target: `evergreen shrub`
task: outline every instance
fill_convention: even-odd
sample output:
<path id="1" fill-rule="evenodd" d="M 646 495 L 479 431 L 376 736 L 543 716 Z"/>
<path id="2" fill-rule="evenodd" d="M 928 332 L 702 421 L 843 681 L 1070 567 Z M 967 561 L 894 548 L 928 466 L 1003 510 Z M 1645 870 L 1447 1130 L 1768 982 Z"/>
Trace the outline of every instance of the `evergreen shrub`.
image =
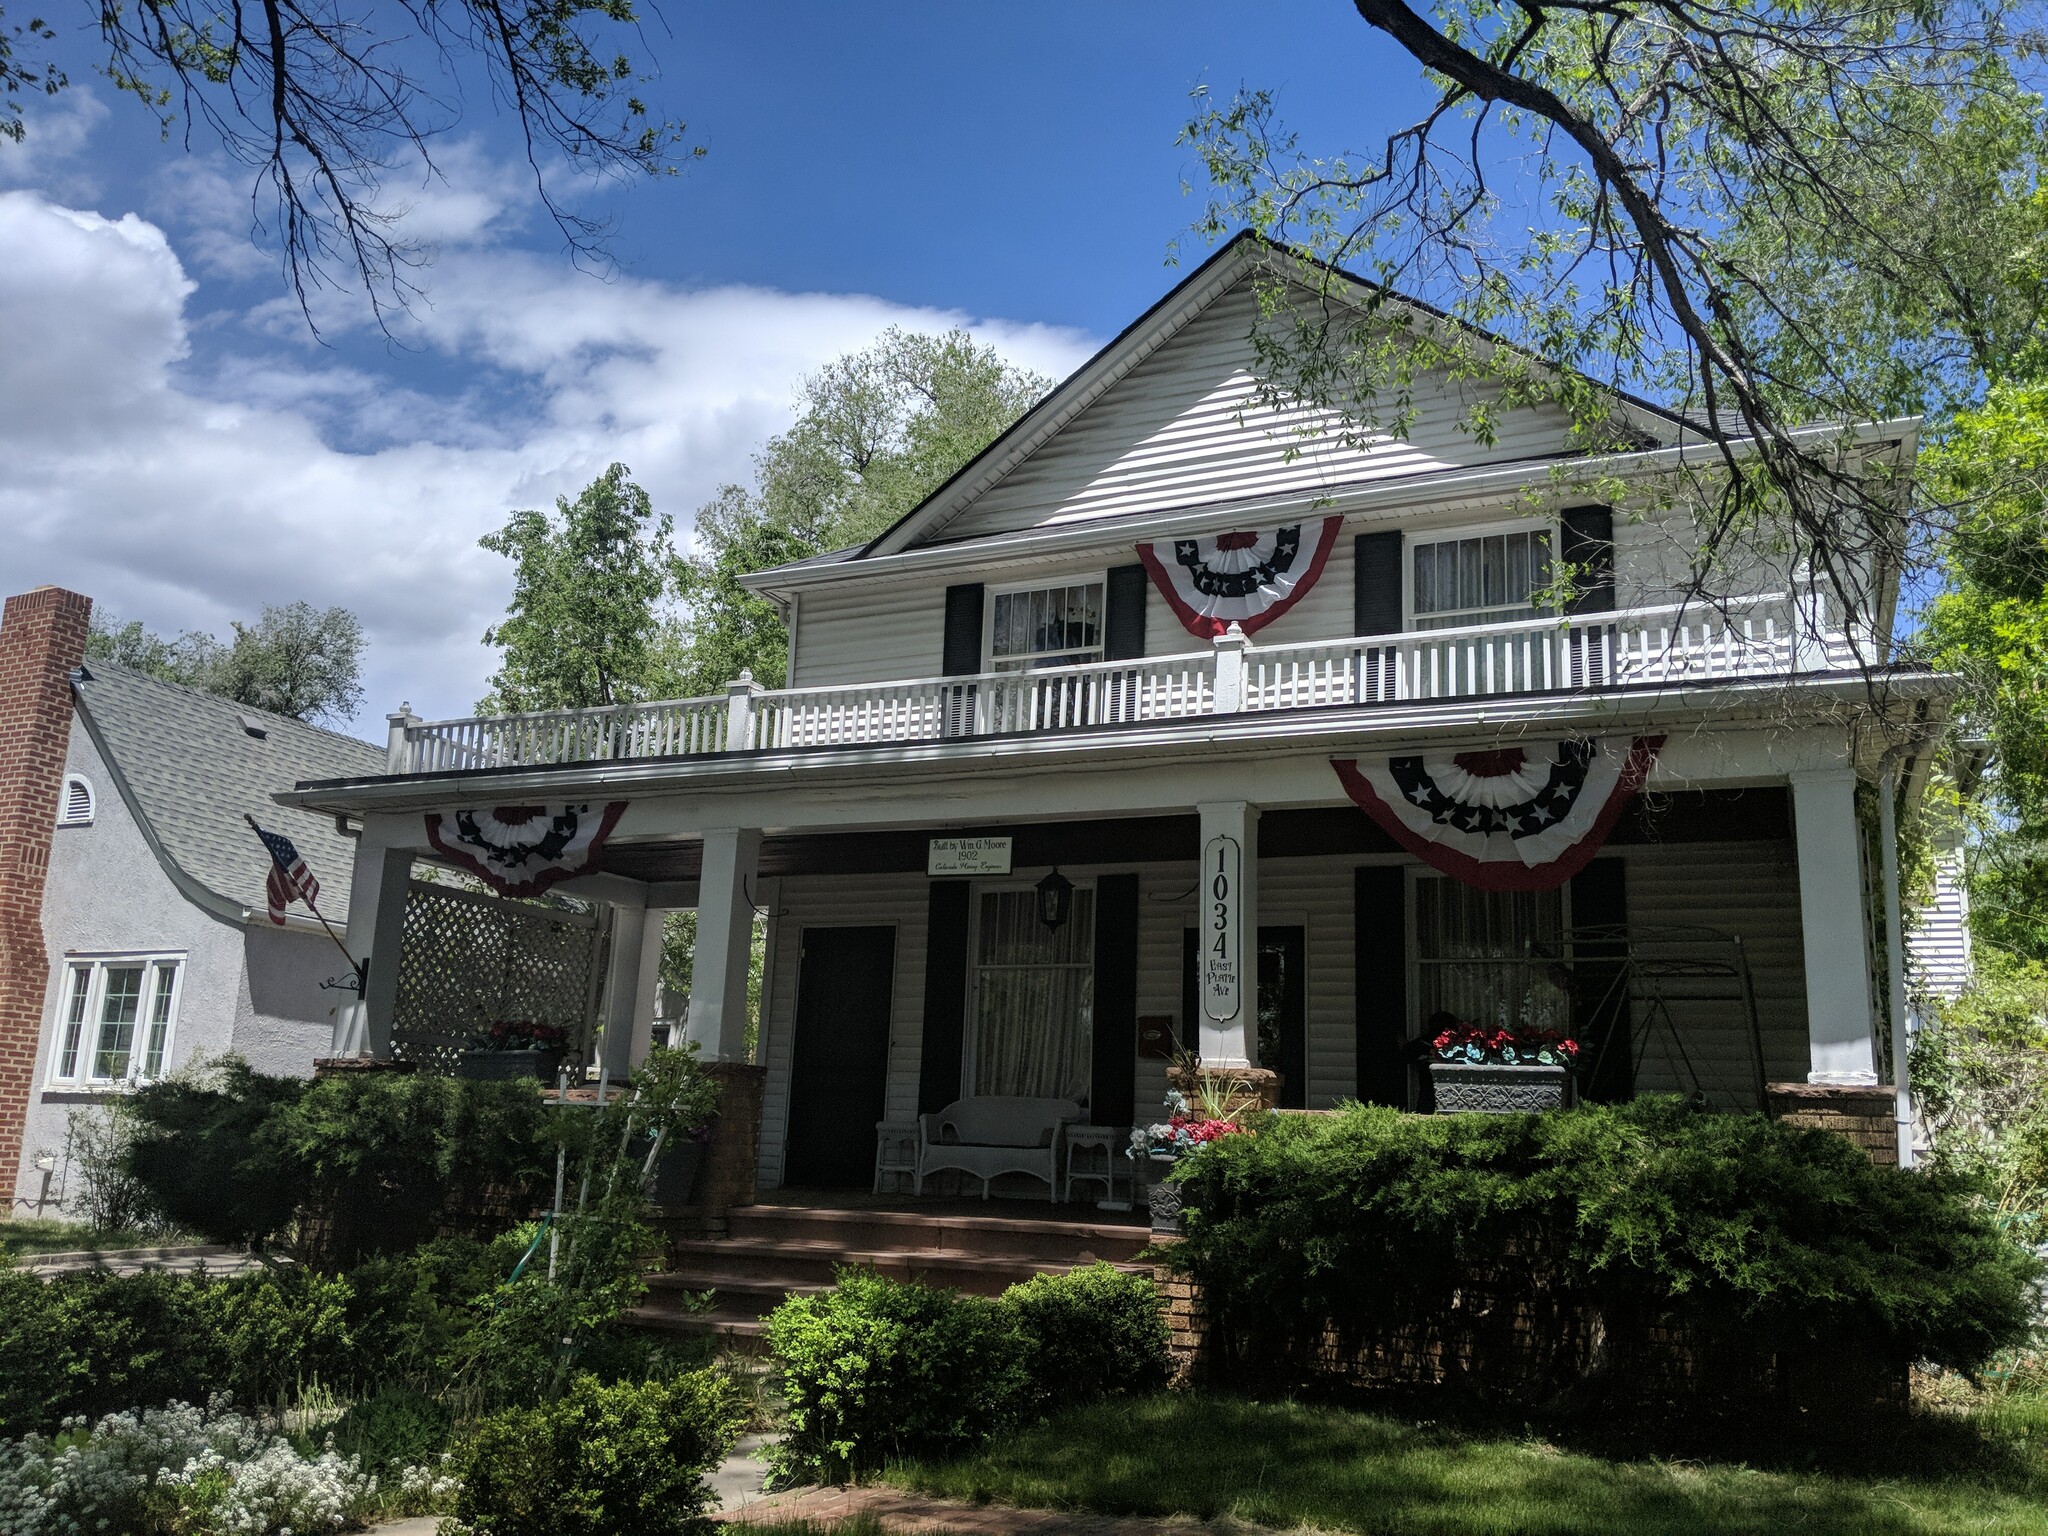
<path id="1" fill-rule="evenodd" d="M 1042 1275 L 1008 1289 L 1001 1301 L 1016 1317 L 1027 1344 L 1028 1395 L 1031 1408 L 1041 1412 L 1116 1395 L 1149 1393 L 1165 1386 L 1168 1376 L 1170 1335 L 1157 1289 L 1148 1275 L 1121 1271 L 1106 1261 L 1058 1275 Z"/>
<path id="2" fill-rule="evenodd" d="M 1603 1345 L 1577 1361 L 1563 1348 L 1515 1390 L 1571 1386 L 1558 1374 L 1600 1368 L 1622 1345 L 1673 1324 L 1697 1341 L 1755 1350 L 1845 1350 L 1844 1358 L 1971 1368 L 2024 1333 L 2038 1262 L 1997 1230 L 1963 1178 L 1876 1166 L 1843 1137 L 1788 1127 L 1759 1115 L 1704 1112 L 1667 1097 L 1543 1114 L 1423 1117 L 1358 1106 L 1328 1117 L 1270 1116 L 1256 1134 L 1221 1138 L 1182 1164 L 1185 1235 L 1168 1259 L 1200 1283 L 1227 1368 L 1304 1373 L 1332 1323 L 1352 1342 L 1476 1340 L 1474 1388 L 1529 1362 L 1527 1342 L 1485 1332 L 1508 1321 L 1509 1308 L 1474 1306 L 1476 1290 L 1523 1303 L 1560 1326 L 1594 1317 Z"/>
<path id="3" fill-rule="evenodd" d="M 606 1384 L 580 1376 L 562 1399 L 537 1406 L 506 1410 L 477 1422 L 458 1444 L 453 1465 L 463 1484 L 456 1502 L 456 1525 L 467 1536 L 675 1536 L 707 1530 L 712 1495 L 705 1479 L 734 1442 L 746 1415 L 736 1391 L 707 1371 L 660 1381 Z"/>

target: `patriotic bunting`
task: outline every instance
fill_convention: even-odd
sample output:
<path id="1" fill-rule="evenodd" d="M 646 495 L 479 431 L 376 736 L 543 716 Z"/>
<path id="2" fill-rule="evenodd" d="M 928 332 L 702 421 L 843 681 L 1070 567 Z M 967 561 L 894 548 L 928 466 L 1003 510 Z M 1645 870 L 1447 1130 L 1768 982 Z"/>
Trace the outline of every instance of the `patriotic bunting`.
<path id="1" fill-rule="evenodd" d="M 594 807 L 589 804 L 534 805 L 455 809 L 426 815 L 427 836 L 432 847 L 482 879 L 498 893 L 513 897 L 530 897 L 595 868 L 602 847 L 625 807 L 624 801 Z"/>
<path id="2" fill-rule="evenodd" d="M 1480 889 L 1532 891 L 1558 888 L 1592 859 L 1646 779 L 1665 738 L 1654 737 L 1583 739 L 1444 755 L 1424 754 L 1332 762 L 1348 795 L 1404 847 L 1440 871 Z"/>
<path id="3" fill-rule="evenodd" d="M 1315 585 L 1334 546 L 1342 519 L 1334 516 L 1313 522 L 1264 529 L 1226 532 L 1207 538 L 1173 540 L 1170 544 L 1139 543 L 1136 549 L 1157 588 L 1189 633 L 1204 640 L 1225 634 L 1234 622 L 1249 636 L 1281 616 Z"/>

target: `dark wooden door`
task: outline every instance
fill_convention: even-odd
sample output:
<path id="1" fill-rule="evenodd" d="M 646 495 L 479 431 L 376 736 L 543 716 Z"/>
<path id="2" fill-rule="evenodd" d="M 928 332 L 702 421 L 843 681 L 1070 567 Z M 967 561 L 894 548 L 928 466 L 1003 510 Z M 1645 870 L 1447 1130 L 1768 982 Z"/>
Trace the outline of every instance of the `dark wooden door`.
<path id="1" fill-rule="evenodd" d="M 785 1185 L 801 1188 L 866 1188 L 872 1183 L 877 1123 L 883 1118 L 886 1094 L 895 938 L 894 927 L 805 928 L 799 969 L 784 1176 Z"/>
<path id="2" fill-rule="evenodd" d="M 1280 1072 L 1282 1079 L 1279 1108 L 1306 1108 L 1305 932 L 1301 926 L 1260 926 L 1256 1048 L 1260 1067 Z M 1197 1049 L 1199 1018 L 1196 929 L 1186 928 L 1183 941 L 1182 1040 L 1187 1050 Z"/>

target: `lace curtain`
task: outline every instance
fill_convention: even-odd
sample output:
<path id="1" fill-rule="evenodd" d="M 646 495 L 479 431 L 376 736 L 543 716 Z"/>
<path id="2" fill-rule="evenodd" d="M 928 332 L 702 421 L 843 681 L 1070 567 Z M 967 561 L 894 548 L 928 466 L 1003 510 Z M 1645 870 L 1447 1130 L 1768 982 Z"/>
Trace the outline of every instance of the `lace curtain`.
<path id="1" fill-rule="evenodd" d="M 1064 1098 L 1087 1101 L 1092 1052 L 1093 890 L 1075 889 L 1068 923 L 1050 931 L 1038 920 L 1035 890 L 990 890 L 981 895 L 976 943 L 977 978 L 974 1089 L 976 1094 Z"/>
<path id="2" fill-rule="evenodd" d="M 1532 950 L 1555 955 L 1555 943 L 1563 927 L 1562 892 L 1501 892 L 1481 890 L 1447 878 L 1423 878 L 1416 883 L 1416 931 L 1420 976 L 1420 1015 L 1426 1028 L 1437 1013 L 1450 1013 L 1461 1022 L 1518 1029 L 1565 1028 L 1569 1022 L 1569 1001 L 1557 966 L 1525 963 Z"/>

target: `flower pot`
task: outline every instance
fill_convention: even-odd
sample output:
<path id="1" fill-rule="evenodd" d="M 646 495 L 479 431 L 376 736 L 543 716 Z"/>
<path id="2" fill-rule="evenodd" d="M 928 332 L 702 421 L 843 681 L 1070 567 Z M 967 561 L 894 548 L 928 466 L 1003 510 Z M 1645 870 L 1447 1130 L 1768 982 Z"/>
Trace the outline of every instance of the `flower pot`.
<path id="1" fill-rule="evenodd" d="M 1574 1101 L 1572 1076 L 1568 1069 L 1556 1065 L 1455 1062 L 1437 1060 L 1429 1068 L 1434 1094 L 1436 1113 L 1505 1113 L 1538 1112 L 1566 1107 Z"/>
<path id="2" fill-rule="evenodd" d="M 551 1085 L 556 1081 L 565 1053 L 560 1047 L 539 1050 L 464 1050 L 460 1056 L 456 1075 L 467 1080 L 496 1081 L 534 1078 Z"/>
<path id="3" fill-rule="evenodd" d="M 1181 1231 L 1182 1200 L 1178 1188 L 1166 1181 L 1178 1162 L 1176 1156 L 1154 1152 L 1136 1159 L 1136 1171 L 1139 1181 L 1144 1185 L 1147 1204 L 1151 1215 L 1151 1229 L 1155 1236 L 1177 1236 Z"/>
<path id="4" fill-rule="evenodd" d="M 705 1144 L 685 1136 L 679 1141 L 664 1143 L 662 1152 L 656 1160 L 650 1197 L 655 1204 L 666 1207 L 689 1206 L 703 1161 Z"/>

